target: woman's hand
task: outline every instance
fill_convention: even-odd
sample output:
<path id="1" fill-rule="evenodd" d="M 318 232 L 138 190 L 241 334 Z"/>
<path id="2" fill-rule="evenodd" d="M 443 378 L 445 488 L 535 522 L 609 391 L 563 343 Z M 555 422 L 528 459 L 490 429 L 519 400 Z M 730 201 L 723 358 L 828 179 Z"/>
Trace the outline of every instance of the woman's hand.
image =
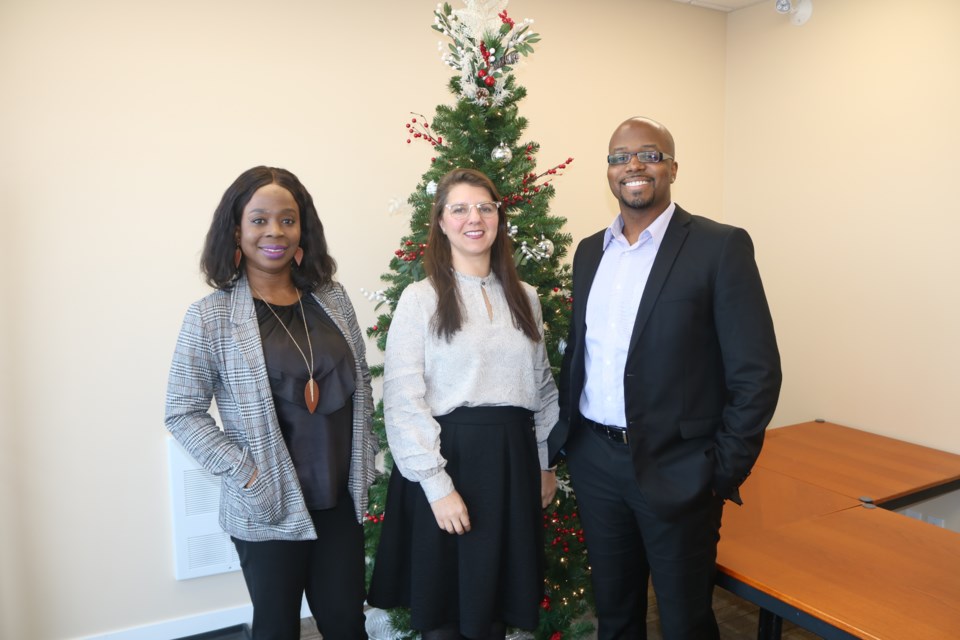
<path id="1" fill-rule="evenodd" d="M 557 480 L 555 470 L 553 471 L 541 470 L 541 494 L 542 508 L 547 508 L 554 499 L 557 489 Z"/>
<path id="2" fill-rule="evenodd" d="M 458 492 L 455 489 L 452 493 L 431 503 L 430 504 L 439 527 L 449 533 L 461 535 L 469 531 L 471 527 L 468 512 L 466 506 Z"/>
<path id="3" fill-rule="evenodd" d="M 256 467 L 251 477 L 244 487 L 245 489 L 249 489 L 252 485 L 258 476 L 258 470 Z"/>

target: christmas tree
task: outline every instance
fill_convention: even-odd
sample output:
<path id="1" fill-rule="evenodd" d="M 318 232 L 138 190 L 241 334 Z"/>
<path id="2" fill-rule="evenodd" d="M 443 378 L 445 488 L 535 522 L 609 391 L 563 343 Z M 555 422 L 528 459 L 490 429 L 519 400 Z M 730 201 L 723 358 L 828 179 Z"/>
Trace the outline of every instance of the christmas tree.
<path id="1" fill-rule="evenodd" d="M 448 3 L 436 8 L 433 28 L 451 40 L 441 60 L 457 73 L 448 85 L 456 100 L 453 106 L 439 105 L 432 120 L 415 113 L 406 124 L 407 144 L 428 144 L 430 151 L 429 167 L 408 200 L 412 208 L 409 233 L 403 237 L 390 263 L 390 271 L 381 277 L 389 286 L 367 297 L 378 300 L 379 316 L 376 325 L 368 330 L 368 336 L 375 337 L 380 350 L 384 350 L 394 307 L 406 286 L 425 277 L 422 262 L 429 225 L 431 207 L 437 182 L 449 170 L 459 167 L 477 169 L 490 177 L 502 195 L 520 278 L 538 289 L 543 310 L 546 346 L 556 376 L 559 371 L 570 311 L 570 268 L 562 263 L 572 238 L 561 232 L 565 218 L 549 215 L 549 202 L 555 194 L 553 180 L 573 161 L 571 157 L 542 172 L 536 169 L 537 142 L 521 140 L 528 121 L 519 115 L 518 104 L 527 94 L 513 74 L 513 65 L 531 53 L 540 36 L 531 30 L 532 19 L 518 24 L 507 15 L 506 1 L 466 0 L 464 9 L 453 10 Z M 590 608 L 589 573 L 581 526 L 564 464 L 558 470 L 559 490 L 553 504 L 544 513 L 546 552 L 545 596 L 541 604 L 540 625 L 534 637 L 546 640 L 583 638 L 594 627 L 582 619 Z M 372 561 L 378 543 L 388 477 L 393 465 L 385 444 L 382 404 L 377 409 L 375 424 L 385 455 L 382 475 L 370 490 L 370 508 L 365 525 L 368 561 Z M 410 629 L 404 611 L 390 612 L 394 629 Z M 382 367 L 372 367 L 374 375 L 382 374 Z"/>

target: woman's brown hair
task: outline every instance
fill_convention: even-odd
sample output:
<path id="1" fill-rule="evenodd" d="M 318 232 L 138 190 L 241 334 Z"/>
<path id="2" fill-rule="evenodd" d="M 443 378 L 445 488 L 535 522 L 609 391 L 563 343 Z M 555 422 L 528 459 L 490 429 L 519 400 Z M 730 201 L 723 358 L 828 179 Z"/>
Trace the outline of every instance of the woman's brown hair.
<path id="1" fill-rule="evenodd" d="M 450 242 L 440 226 L 449 192 L 460 183 L 486 189 L 494 201 L 500 202 L 501 197 L 491 180 L 484 174 L 475 170 L 458 168 L 447 173 L 438 184 L 431 215 L 428 245 L 425 251 L 424 262 L 425 271 L 438 295 L 437 309 L 432 324 L 438 336 L 449 340 L 463 325 L 462 302 L 456 282 L 453 266 Z M 525 292 L 516 270 L 511 241 L 507 232 L 506 215 L 502 206 L 498 210 L 497 234 L 491 249 L 491 269 L 502 285 L 514 325 L 535 342 L 541 340 L 540 329 L 536 324 L 528 296 Z"/>

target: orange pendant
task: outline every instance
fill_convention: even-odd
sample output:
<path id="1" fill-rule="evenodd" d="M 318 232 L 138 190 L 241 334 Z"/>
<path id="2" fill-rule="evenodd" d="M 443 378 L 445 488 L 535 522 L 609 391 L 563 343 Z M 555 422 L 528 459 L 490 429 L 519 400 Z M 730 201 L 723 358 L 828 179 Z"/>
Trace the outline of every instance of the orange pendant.
<path id="1" fill-rule="evenodd" d="M 311 378 L 305 386 L 304 395 L 305 400 L 308 411 L 312 414 L 314 413 L 318 405 L 319 399 L 319 391 L 317 383 Z"/>

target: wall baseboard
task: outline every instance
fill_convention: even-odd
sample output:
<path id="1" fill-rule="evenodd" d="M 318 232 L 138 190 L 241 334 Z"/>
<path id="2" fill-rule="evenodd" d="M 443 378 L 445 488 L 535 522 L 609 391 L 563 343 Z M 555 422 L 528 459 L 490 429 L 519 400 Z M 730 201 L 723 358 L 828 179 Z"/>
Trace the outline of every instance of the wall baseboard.
<path id="1" fill-rule="evenodd" d="M 248 605 L 204 613 L 192 616 L 117 631 L 99 635 L 85 636 L 79 640 L 167 640 L 192 636 L 233 626 L 250 623 L 252 619 L 252 605 Z M 312 615 L 304 598 L 301 607 L 301 619 Z"/>
<path id="2" fill-rule="evenodd" d="M 118 631 L 99 635 L 85 637 L 83 640 L 167 640 L 189 636 L 250 622 L 252 618 L 252 604 L 238 607 L 209 612 L 201 614 Z"/>

